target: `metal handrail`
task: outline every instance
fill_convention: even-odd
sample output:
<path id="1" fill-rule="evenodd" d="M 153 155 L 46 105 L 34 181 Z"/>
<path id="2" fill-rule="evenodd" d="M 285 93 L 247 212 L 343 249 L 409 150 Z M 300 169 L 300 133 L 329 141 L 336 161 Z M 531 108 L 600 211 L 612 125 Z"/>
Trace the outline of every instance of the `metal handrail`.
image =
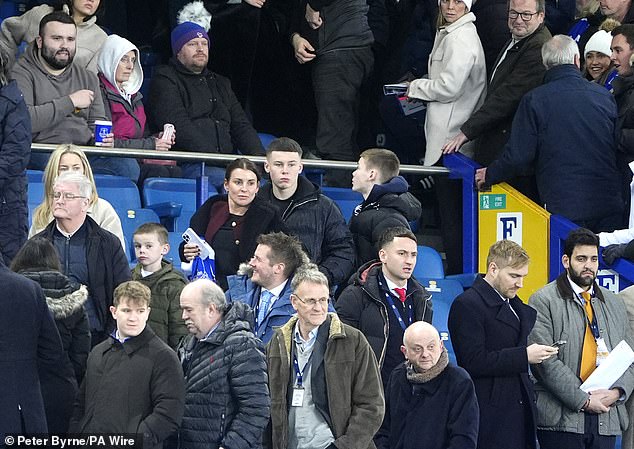
<path id="1" fill-rule="evenodd" d="M 88 146 L 77 146 L 88 155 L 101 156 L 142 158 L 175 160 L 180 161 L 188 161 L 208 163 L 219 162 L 227 163 L 234 160 L 238 155 L 234 154 L 204 153 L 180 151 L 163 151 L 136 149 L 110 148 L 106 149 L 102 147 Z M 353 170 L 357 168 L 357 162 L 311 159 L 302 159 L 303 165 L 308 168 L 324 168 L 347 169 Z M 415 165 L 400 165 L 400 172 L 407 174 L 434 175 L 448 175 L 450 171 L 446 167 Z M 38 153 L 50 153 L 56 149 L 57 144 L 32 143 L 31 150 Z M 267 159 L 263 156 L 244 155 L 254 162 L 263 163 Z"/>

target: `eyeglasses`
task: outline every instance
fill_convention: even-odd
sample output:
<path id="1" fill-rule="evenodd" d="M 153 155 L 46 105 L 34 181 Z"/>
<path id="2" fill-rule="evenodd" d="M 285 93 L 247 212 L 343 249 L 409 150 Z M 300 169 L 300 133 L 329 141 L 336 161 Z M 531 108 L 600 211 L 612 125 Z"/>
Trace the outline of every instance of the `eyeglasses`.
<path id="1" fill-rule="evenodd" d="M 329 302 L 329 298 L 322 298 L 316 299 L 312 298 L 305 300 L 295 294 L 292 294 L 303 303 L 312 307 L 313 307 L 318 304 L 322 307 L 326 306 Z"/>
<path id="2" fill-rule="evenodd" d="M 126 55 L 125 55 L 120 59 L 120 63 L 126 65 L 131 63 L 133 66 L 136 62 L 136 58 L 134 57 L 129 57 Z"/>
<path id="3" fill-rule="evenodd" d="M 87 198 L 85 197 L 80 195 L 76 195 L 72 193 L 68 192 L 55 192 L 51 194 L 50 193 L 50 197 L 55 200 L 59 200 L 62 196 L 65 201 L 70 201 L 79 198 Z"/>
<path id="4" fill-rule="evenodd" d="M 522 20 L 526 22 L 530 21 L 534 15 L 539 14 L 539 12 L 530 13 L 526 12 L 520 12 L 513 10 L 509 10 L 508 17 L 510 19 L 514 20 L 518 18 L 518 15 Z"/>

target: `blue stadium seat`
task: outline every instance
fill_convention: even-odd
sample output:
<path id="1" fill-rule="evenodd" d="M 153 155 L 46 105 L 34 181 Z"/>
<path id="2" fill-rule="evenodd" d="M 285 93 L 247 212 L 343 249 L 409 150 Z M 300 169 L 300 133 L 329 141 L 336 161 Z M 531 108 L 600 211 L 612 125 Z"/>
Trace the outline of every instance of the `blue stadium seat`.
<path id="1" fill-rule="evenodd" d="M 183 231 L 188 227 L 190 219 L 196 209 L 196 180 L 192 179 L 170 178 L 149 178 L 145 180 L 143 188 L 143 202 L 145 207 L 152 209 L 158 214 L 163 224 L 167 227 L 168 231 Z M 209 185 L 208 189 L 210 198 L 218 193 L 214 186 Z"/>
<path id="2" fill-rule="evenodd" d="M 159 217 L 155 212 L 149 209 L 138 208 L 134 209 L 130 209 L 123 211 L 117 211 L 120 218 L 126 243 L 126 251 L 129 262 L 133 262 L 136 260 L 133 242 L 133 235 L 135 230 L 141 225 L 148 222 L 159 223 Z"/>
<path id="3" fill-rule="evenodd" d="M 449 354 L 450 360 L 454 363 L 456 363 L 455 355 L 451 341 L 448 328 L 448 316 L 451 305 L 455 298 L 464 291 L 461 284 L 455 280 L 441 279 L 418 279 L 428 292 L 432 295 L 433 313 L 433 324 L 437 329 Z"/>
<path id="4" fill-rule="evenodd" d="M 436 250 L 430 247 L 419 245 L 418 248 L 418 254 L 416 266 L 413 274 L 417 279 L 426 278 L 435 278 L 442 279 L 445 277 L 443 263 L 441 256 Z"/>
<path id="5" fill-rule="evenodd" d="M 262 144 L 262 146 L 266 149 L 271 142 L 272 141 L 278 137 L 275 136 L 270 134 L 264 133 L 258 133 L 258 135 Z"/>
<path id="6" fill-rule="evenodd" d="M 27 176 L 28 188 L 27 192 L 29 206 L 33 205 L 34 206 L 40 205 L 44 197 L 43 171 L 34 170 L 27 170 Z"/>
<path id="7" fill-rule="evenodd" d="M 363 202 L 363 196 L 359 193 L 354 191 L 349 188 L 327 187 L 322 187 L 322 193 L 334 201 L 340 208 L 346 222 L 349 222 L 357 205 Z"/>
<path id="8" fill-rule="evenodd" d="M 138 187 L 134 184 L 130 178 L 118 176 L 96 174 L 94 176 L 98 194 L 102 198 L 108 201 L 120 215 L 130 209 L 141 209 L 141 202 Z"/>

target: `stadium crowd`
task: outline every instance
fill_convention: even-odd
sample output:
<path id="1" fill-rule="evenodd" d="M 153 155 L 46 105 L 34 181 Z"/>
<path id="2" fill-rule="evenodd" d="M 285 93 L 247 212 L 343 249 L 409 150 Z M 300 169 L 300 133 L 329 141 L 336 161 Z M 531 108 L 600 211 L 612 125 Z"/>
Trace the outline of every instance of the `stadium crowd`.
<path id="1" fill-rule="evenodd" d="M 634 258 L 634 223 L 630 185 L 634 168 L 634 6 L 630 0 L 327 0 L 161 1 L 62 0 L 53 4 L 34 4 L 22 15 L 5 18 L 0 26 L 0 305 L 0 447 L 10 446 L 8 435 L 131 435 L 144 448 L 447 449 L 614 448 L 619 435 L 622 449 L 634 449 L 634 365 L 625 366 L 608 385 L 587 383 L 611 352 L 634 341 L 634 286 L 617 295 L 596 284 L 601 246 L 608 264 L 620 257 Z M 519 244 L 503 239 L 489 247 L 484 273 L 452 301 L 447 320 L 452 351 L 439 333 L 432 292 L 413 276 L 421 246 L 410 226 L 421 218 L 422 207 L 410 184 L 434 190 L 449 272 L 461 273 L 461 186 L 452 178 L 412 180 L 399 175 L 401 161 L 442 166 L 443 155 L 459 152 L 483 165 L 474 176 L 480 190 L 505 180 L 549 211 L 578 224 L 565 239 L 562 274 L 523 301 L 516 295 L 529 271 L 530 256 Z M 200 164 L 150 158 L 138 160 L 117 154 L 87 157 L 78 146 L 235 154 L 231 163 L 204 166 L 210 183 L 225 193 L 209 197 L 193 214 L 188 227 L 213 250 L 192 235 L 178 247 L 180 262 L 194 264 L 190 277 L 164 257 L 171 251 L 167 229 L 161 223 L 143 223 L 132 234 L 135 265 L 130 269 L 121 221 L 112 205 L 99 196 L 93 173 L 128 177 L 142 189 L 147 177 L 199 177 Z M 355 172 L 327 169 L 324 182 L 356 191 L 362 198 L 347 223 L 338 205 L 303 175 L 303 158 L 357 161 Z M 44 198 L 28 222 L 26 167 L 43 171 Z M 30 154 L 32 142 L 57 144 L 53 153 Z M 403 96 L 383 95 L 382 85 L 400 82 Z M 283 136 L 263 145 L 257 131 Z M 266 155 L 263 173 L 248 155 Z M 409 113 L 416 102 L 425 104 L 424 112 Z M 164 64 L 147 65 L 148 53 Z"/>

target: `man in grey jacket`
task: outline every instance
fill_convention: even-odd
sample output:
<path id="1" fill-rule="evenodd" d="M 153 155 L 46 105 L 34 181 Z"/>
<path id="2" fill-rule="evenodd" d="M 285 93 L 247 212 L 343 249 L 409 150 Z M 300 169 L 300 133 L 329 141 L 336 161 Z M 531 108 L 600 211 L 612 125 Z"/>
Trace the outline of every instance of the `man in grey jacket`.
<path id="1" fill-rule="evenodd" d="M 532 371 L 536 379 L 538 440 L 542 449 L 576 448 L 614 448 L 616 438 L 627 426 L 628 420 L 624 402 L 629 396 L 634 386 L 634 370 L 632 366 L 608 389 L 599 389 L 587 393 L 579 388 L 613 348 L 624 339 L 633 348 L 634 342 L 630 332 L 626 310 L 622 299 L 596 284 L 599 239 L 595 234 L 583 227 L 570 232 L 566 240 L 562 260 L 565 271 L 555 280 L 533 294 L 528 303 L 537 310 L 537 321 L 529 337 L 529 343 L 551 344 L 556 341 L 561 347 L 557 356 L 532 366 Z"/>
<path id="2" fill-rule="evenodd" d="M 46 143 L 72 143 L 80 145 L 87 145 L 93 143 L 94 124 L 95 120 L 107 120 L 96 74 L 72 63 L 76 50 L 76 26 L 72 18 L 63 12 L 57 11 L 44 16 L 40 22 L 39 35 L 30 45 L 14 66 L 11 73 L 12 78 L 16 80 L 22 92 L 30 114 L 32 123 L 33 142 Z M 32 154 L 29 168 L 43 170 L 48 160 L 48 154 Z M 112 146 L 113 138 L 111 134 L 103 140 L 105 145 Z"/>

